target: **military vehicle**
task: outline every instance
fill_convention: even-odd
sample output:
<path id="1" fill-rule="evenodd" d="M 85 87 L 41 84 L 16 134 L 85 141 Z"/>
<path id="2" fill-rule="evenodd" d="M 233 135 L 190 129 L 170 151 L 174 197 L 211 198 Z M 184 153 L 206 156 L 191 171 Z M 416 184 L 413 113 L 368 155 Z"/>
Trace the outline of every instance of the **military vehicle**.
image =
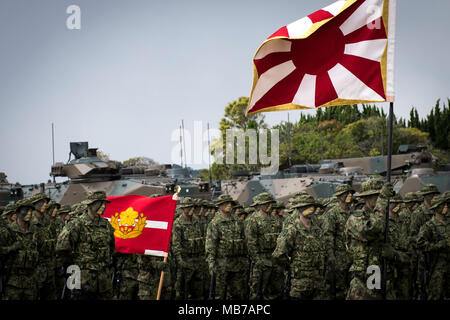
<path id="1" fill-rule="evenodd" d="M 104 190 L 108 196 L 125 195 L 136 195 L 149 196 L 153 194 L 172 195 L 175 191 L 175 186 L 179 185 L 181 189 L 179 194 L 180 198 L 187 196 L 204 199 L 211 199 L 210 183 L 200 181 L 192 176 L 190 169 L 170 164 L 147 166 L 139 166 L 127 167 L 116 161 L 105 161 L 98 157 L 96 148 L 89 148 L 88 142 L 71 142 L 68 163 L 57 162 L 51 168 L 50 177 L 68 177 L 66 181 L 55 183 L 49 182 L 44 185 L 29 185 L 21 186 L 25 197 L 44 191 L 52 199 L 63 205 L 67 204 L 71 205 L 84 200 L 87 192 L 95 190 Z"/>
<path id="2" fill-rule="evenodd" d="M 23 198 L 23 191 L 21 186 L 19 185 L 9 183 L 7 179 L 7 175 L 3 172 L 0 172 L 0 212 L 2 212 L 5 206 L 11 203 L 14 203 Z"/>
<path id="3" fill-rule="evenodd" d="M 221 182 L 221 191 L 243 204 L 250 204 L 253 197 L 262 192 L 269 192 L 277 199 L 285 202 L 297 192 L 304 191 L 317 198 L 328 198 L 332 196 L 337 185 L 344 183 L 351 184 L 356 191 L 360 191 L 361 183 L 372 178 L 386 175 L 387 167 L 387 156 L 378 156 L 376 157 L 368 157 L 344 159 L 327 159 L 318 164 L 295 165 L 272 176 L 263 176 L 257 173 L 240 171 L 238 173 L 234 172 L 236 179 Z M 392 157 L 391 166 L 391 180 L 394 185 L 394 190 L 404 196 L 407 192 L 420 190 L 424 184 L 434 183 L 442 193 L 450 189 L 450 171 L 433 171 L 436 159 L 423 147 L 402 145 Z"/>

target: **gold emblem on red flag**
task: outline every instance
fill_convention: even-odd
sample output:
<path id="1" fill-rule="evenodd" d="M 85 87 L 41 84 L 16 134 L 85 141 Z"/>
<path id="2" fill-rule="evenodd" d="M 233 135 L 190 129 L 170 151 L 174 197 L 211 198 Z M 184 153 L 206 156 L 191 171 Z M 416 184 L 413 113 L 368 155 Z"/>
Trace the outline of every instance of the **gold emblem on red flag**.
<path id="1" fill-rule="evenodd" d="M 110 222 L 114 229 L 115 229 L 114 236 L 118 238 L 125 239 L 135 238 L 139 236 L 142 232 L 145 227 L 146 223 L 146 218 L 143 214 L 136 211 L 131 207 L 130 207 L 120 213 L 120 214 L 116 212 L 115 214 L 111 216 L 111 220 Z"/>

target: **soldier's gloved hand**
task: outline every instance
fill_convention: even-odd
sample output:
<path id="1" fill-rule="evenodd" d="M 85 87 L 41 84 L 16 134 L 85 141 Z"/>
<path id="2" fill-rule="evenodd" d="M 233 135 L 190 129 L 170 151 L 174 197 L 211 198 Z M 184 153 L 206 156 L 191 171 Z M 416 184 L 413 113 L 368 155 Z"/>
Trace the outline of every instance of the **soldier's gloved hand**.
<path id="1" fill-rule="evenodd" d="M 389 244 L 383 244 L 382 251 L 382 257 L 390 260 L 395 258 L 395 251 L 393 247 Z"/>
<path id="2" fill-rule="evenodd" d="M 163 272 L 167 272 L 169 268 L 168 269 L 168 264 L 166 262 L 162 261 L 156 261 L 155 263 L 155 267 L 158 271 Z"/>
<path id="3" fill-rule="evenodd" d="M 23 246 L 22 242 L 17 241 L 13 243 L 8 249 L 9 252 L 14 252 L 22 248 L 23 248 Z"/>
<path id="4" fill-rule="evenodd" d="M 381 196 L 385 198 L 389 198 L 394 196 L 395 194 L 393 186 L 394 185 L 390 182 L 386 182 L 383 186 L 381 190 Z"/>

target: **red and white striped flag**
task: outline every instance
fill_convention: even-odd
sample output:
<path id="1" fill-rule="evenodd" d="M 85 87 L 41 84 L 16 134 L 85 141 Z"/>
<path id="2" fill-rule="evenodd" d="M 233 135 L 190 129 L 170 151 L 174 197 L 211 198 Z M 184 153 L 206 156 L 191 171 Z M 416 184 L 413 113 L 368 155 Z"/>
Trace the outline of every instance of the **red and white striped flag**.
<path id="1" fill-rule="evenodd" d="M 103 217 L 109 220 L 115 231 L 115 250 L 119 252 L 143 254 L 166 257 L 168 253 L 173 222 L 177 201 L 173 200 L 173 196 L 168 196 L 153 198 L 135 195 L 130 195 L 126 196 L 111 196 L 106 198 L 112 202 L 108 203 Z"/>
<path id="2" fill-rule="evenodd" d="M 261 112 L 298 109 L 310 109 L 322 107 L 344 105 L 359 103 L 394 101 L 394 57 L 396 0 L 342 0 L 334 3 L 306 17 L 282 27 L 272 35 L 260 46 L 253 59 L 254 69 L 254 76 L 247 114 Z"/>

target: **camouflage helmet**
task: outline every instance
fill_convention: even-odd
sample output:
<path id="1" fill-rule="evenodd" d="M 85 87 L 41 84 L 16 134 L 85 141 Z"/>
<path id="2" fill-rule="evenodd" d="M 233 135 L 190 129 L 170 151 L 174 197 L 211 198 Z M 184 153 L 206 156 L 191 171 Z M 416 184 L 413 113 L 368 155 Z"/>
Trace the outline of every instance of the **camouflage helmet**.
<path id="1" fill-rule="evenodd" d="M 10 215 L 15 213 L 17 210 L 18 209 L 16 204 L 9 204 L 5 206 L 4 210 L 1 215 L 4 216 Z"/>
<path id="2" fill-rule="evenodd" d="M 278 200 L 273 204 L 273 208 L 281 209 L 285 209 L 286 207 L 283 201 L 279 200 Z"/>
<path id="3" fill-rule="evenodd" d="M 334 196 L 336 197 L 348 192 L 356 193 L 355 192 L 355 191 L 350 185 L 346 184 L 341 184 L 337 186 L 333 195 Z"/>
<path id="4" fill-rule="evenodd" d="M 431 206 L 430 209 L 435 209 L 439 207 L 442 204 L 446 203 L 447 201 L 446 197 L 442 195 L 441 195 L 434 197 L 431 202 Z"/>
<path id="5" fill-rule="evenodd" d="M 407 192 L 409 193 L 406 193 L 403 199 L 403 202 L 406 203 L 417 202 L 421 202 L 421 200 L 416 193 L 412 192 Z"/>
<path id="6" fill-rule="evenodd" d="M 218 197 L 215 202 L 215 205 L 218 206 L 226 202 L 232 202 L 230 203 L 234 204 L 234 201 L 231 196 L 224 194 Z"/>
<path id="7" fill-rule="evenodd" d="M 50 199 L 46 194 L 41 192 L 42 193 L 38 193 L 30 197 L 29 196 L 30 204 L 33 205 L 38 202 L 42 200 L 44 200 L 49 201 Z"/>
<path id="8" fill-rule="evenodd" d="M 385 181 L 380 179 L 372 179 L 366 181 L 362 183 L 361 188 L 361 193 L 357 196 L 362 197 L 373 195 L 376 195 L 380 193 Z"/>
<path id="9" fill-rule="evenodd" d="M 430 194 L 440 194 L 439 190 L 438 189 L 435 185 L 431 184 L 427 184 L 420 190 L 420 194 L 423 196 Z"/>
<path id="10" fill-rule="evenodd" d="M 253 198 L 253 203 L 251 204 L 252 208 L 253 206 L 262 205 L 267 203 L 271 203 L 275 202 L 275 201 L 273 197 L 270 193 L 264 192 L 259 194 Z"/>
<path id="11" fill-rule="evenodd" d="M 189 208 L 194 206 L 195 205 L 193 199 L 190 197 L 184 197 L 180 202 L 178 206 L 178 208 Z"/>
<path id="12" fill-rule="evenodd" d="M 315 199 L 310 195 L 305 195 L 300 197 L 299 197 L 297 201 L 293 203 L 292 202 L 291 208 L 294 209 L 298 208 L 312 205 L 316 206 L 317 205 Z"/>
<path id="13" fill-rule="evenodd" d="M 302 196 L 307 195 L 309 194 L 305 191 L 297 191 L 299 192 L 295 192 L 292 196 L 291 198 L 299 197 Z"/>
<path id="14" fill-rule="evenodd" d="M 60 207 L 57 213 L 58 215 L 66 213 L 70 213 L 72 211 L 72 207 L 71 209 L 70 205 L 65 205 Z"/>
<path id="15" fill-rule="evenodd" d="M 442 197 L 446 199 L 445 201 L 448 202 L 450 201 L 450 191 L 447 191 L 443 193 L 442 196 Z"/>
<path id="16" fill-rule="evenodd" d="M 89 192 L 88 191 L 86 200 L 83 202 L 88 205 L 93 203 L 97 201 L 106 201 L 104 202 L 110 203 L 111 201 L 106 199 L 106 194 L 104 191 L 98 190 L 96 191 Z"/>
<path id="17" fill-rule="evenodd" d="M 62 207 L 60 206 L 62 205 L 57 202 L 53 200 L 50 200 L 47 205 L 47 209 L 48 209 L 55 206 L 59 208 Z"/>

